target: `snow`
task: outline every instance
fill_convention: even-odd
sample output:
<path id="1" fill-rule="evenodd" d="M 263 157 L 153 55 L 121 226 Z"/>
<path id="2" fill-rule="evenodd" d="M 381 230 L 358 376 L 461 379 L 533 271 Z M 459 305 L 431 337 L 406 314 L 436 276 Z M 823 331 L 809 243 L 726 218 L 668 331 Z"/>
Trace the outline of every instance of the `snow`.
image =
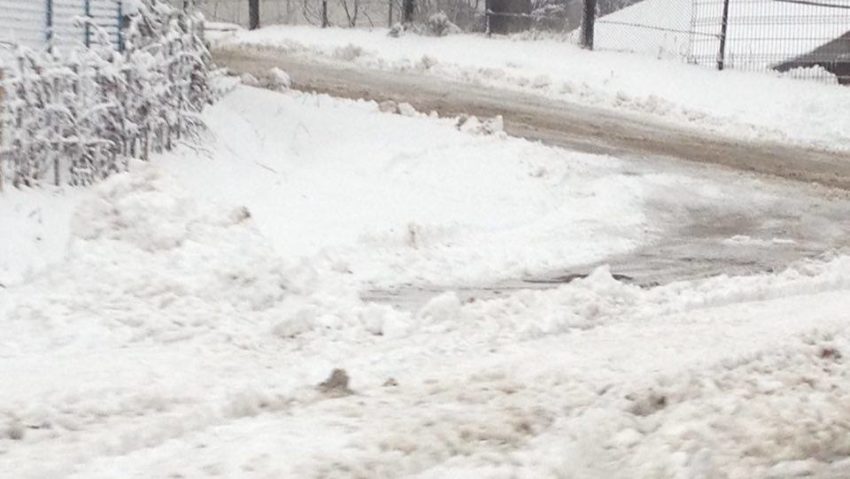
<path id="1" fill-rule="evenodd" d="M 405 283 L 436 284 L 488 281 L 547 270 L 556 266 L 592 262 L 611 252 L 626 252 L 646 239 L 642 181 L 621 173 L 621 160 L 571 153 L 525 141 L 486 133 L 498 127 L 499 119 L 486 121 L 474 131 L 459 131 L 453 119 L 434 120 L 416 116 L 383 114 L 375 103 L 342 101 L 294 92 L 285 96 L 258 89 L 240 88 L 208 112 L 206 121 L 215 135 L 208 155 L 176 158 L 164 164 L 195 194 L 210 199 L 246 205 L 281 254 L 312 259 L 312 263 L 334 271 L 344 271 L 356 281 L 378 287 Z M 470 119 L 460 130 L 474 127 Z"/>
<path id="2" fill-rule="evenodd" d="M 687 59 L 692 53 L 691 35 L 693 14 L 693 0 L 643 0 L 628 7 L 598 18 L 595 26 L 594 47 L 598 49 L 640 53 L 667 59 Z M 700 10 L 701 17 L 706 13 Z M 653 28 L 640 27 L 649 26 Z"/>
<path id="3" fill-rule="evenodd" d="M 205 31 L 210 32 L 231 32 L 239 30 L 244 30 L 244 28 L 237 24 L 224 22 L 220 22 L 204 21 L 204 27 Z"/>
<path id="4" fill-rule="evenodd" d="M 0 412 L 10 431 L 0 442 L 0 468 L 26 478 L 171 477 L 402 477 L 557 477 L 566 470 L 576 477 L 760 477 L 833 468 L 830 463 L 850 455 L 843 404 L 847 381 L 842 355 L 850 346 L 844 314 L 850 304 L 850 258 L 801 264 L 780 274 L 676 284 L 649 290 L 618 283 L 604 268 L 585 279 L 549 292 L 524 292 L 504 299 L 461 304 L 450 294 L 436 297 L 415 315 L 363 302 L 336 288 L 332 294 L 297 286 L 305 272 L 282 264 L 244 210 L 227 211 L 197 202 L 155 166 L 135 165 L 133 173 L 113 177 L 82 201 L 75 214 L 68 260 L 34 280 L 1 294 L 0 371 L 10 386 L 0 400 Z M 335 367 L 344 367 L 352 377 L 353 396 L 329 398 L 313 388 Z"/>
<path id="5" fill-rule="evenodd" d="M 342 101 L 294 92 L 283 95 L 259 89 L 239 88 L 204 114 L 211 133 L 197 150 L 186 148 L 162 160 L 162 166 L 195 196 L 233 208 L 245 206 L 280 255 L 306 261 L 323 271 L 344 272 L 357 285 L 438 284 L 490 281 L 546 271 L 559 267 L 596 261 L 609 254 L 627 251 L 646 241 L 651 232 L 642 210 L 643 183 L 638 177 L 623 174 L 621 160 L 570 153 L 498 134 L 500 119 L 467 119 L 458 129 L 456 119 L 429 119 L 409 106 L 396 105 L 399 115 L 383 114 L 375 103 Z M 0 258 L 0 284 L 14 284 L 63 258 L 70 235 L 69 219 L 80 193 L 69 188 L 50 195 L 10 190 L 0 205 L 0 230 L 22 232 L 5 241 Z"/>
<path id="6" fill-rule="evenodd" d="M 528 41 L 511 38 L 488 38 L 477 35 L 452 35 L 440 38 L 410 35 L 391 39 L 383 29 L 367 30 L 281 26 L 234 34 L 218 41 L 220 47 L 241 48 L 274 48 L 314 61 L 325 61 L 357 67 L 431 75 L 470 83 L 523 90 L 548 97 L 639 114 L 647 118 L 749 140 L 776 140 L 833 149 L 846 149 L 850 143 L 848 118 L 842 112 L 850 108 L 850 93 L 845 89 L 830 85 L 796 81 L 779 75 L 727 71 L 719 72 L 695 66 L 655 60 L 642 56 L 611 52 L 586 52 L 572 44 L 553 40 Z"/>
<path id="7" fill-rule="evenodd" d="M 3 233 L 0 242 L 0 286 L 19 282 L 29 276 L 62 259 L 67 245 L 68 235 L 67 231 L 72 213 L 79 199 L 80 193 L 72 190 L 56 189 L 48 186 L 45 190 L 19 190 L 8 188 L 0 194 L 0 229 Z"/>
<path id="8" fill-rule="evenodd" d="M 622 160 L 565 151 L 507 137 L 496 130 L 460 131 L 457 120 L 380 112 L 379 105 L 287 91 L 278 93 L 240 86 L 203 115 L 210 128 L 206 138 L 111 178 L 90 190 L 4 192 L 0 209 L 0 231 L 15 238 L 3 255 L 26 254 L 37 226 L 52 238 L 39 254 L 52 260 L 0 288 L 0 471 L 13 471 L 16 478 L 406 477 L 421 478 L 747 478 L 804 475 L 844 477 L 850 471 L 847 410 L 850 292 L 850 258 L 838 255 L 800 262 L 776 273 L 681 282 L 648 289 L 616 281 L 605 266 L 587 277 L 548 291 L 519 291 L 499 299 L 466 301 L 449 290 L 413 311 L 361 300 L 363 287 L 411 282 L 457 283 L 596 258 L 646 242 L 657 227 L 650 205 L 668 196 L 682 209 L 732 201 L 744 209 L 765 207 L 777 194 L 757 181 L 716 172 L 711 180 L 678 172 L 644 173 Z M 318 387 L 338 367 L 347 372 L 351 394 L 328 394 Z M 40 204 L 52 212 L 39 223 L 27 211 Z M 763 239 L 734 237 L 741 244 Z"/>

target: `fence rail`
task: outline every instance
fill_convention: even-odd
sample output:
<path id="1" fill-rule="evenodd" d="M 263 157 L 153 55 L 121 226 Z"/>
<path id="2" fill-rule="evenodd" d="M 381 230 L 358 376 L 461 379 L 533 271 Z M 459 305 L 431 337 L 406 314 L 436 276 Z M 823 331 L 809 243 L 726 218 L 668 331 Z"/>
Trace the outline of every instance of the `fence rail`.
<path id="1" fill-rule="evenodd" d="M 32 48 L 44 48 L 49 47 L 68 48 L 82 45 L 89 46 L 94 42 L 105 41 L 114 46 L 120 46 L 120 29 L 124 0 L 0 0 L 0 42 L 10 44 L 22 45 Z M 95 29 L 106 33 L 106 35 L 93 35 Z"/>

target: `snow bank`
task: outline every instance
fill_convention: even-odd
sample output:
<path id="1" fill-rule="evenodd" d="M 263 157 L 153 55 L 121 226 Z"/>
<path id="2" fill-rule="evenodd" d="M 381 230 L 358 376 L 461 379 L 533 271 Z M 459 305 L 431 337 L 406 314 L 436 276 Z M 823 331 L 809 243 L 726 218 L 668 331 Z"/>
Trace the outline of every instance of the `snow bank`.
<path id="1" fill-rule="evenodd" d="M 50 269 L 17 290 L 5 320 L 32 332 L 33 342 L 50 346 L 133 342 L 193 340 L 208 335 L 219 341 L 235 336 L 272 336 L 272 329 L 281 322 L 298 321 L 305 316 L 316 322 L 318 317 L 338 315 L 318 322 L 329 328 L 346 328 L 356 323 L 358 328 L 381 334 L 380 315 L 360 303 L 355 290 L 330 281 L 325 287 L 332 289 L 334 298 L 324 298 L 329 294 L 315 286 L 314 273 L 307 265 L 287 266 L 254 226 L 250 211 L 243 207 L 225 210 L 201 206 L 181 191 L 174 181 L 154 167 L 138 163 L 131 174 L 122 174 L 98 187 L 78 205 L 71 222 L 68 261 Z"/>
<path id="2" fill-rule="evenodd" d="M 642 114 L 658 119 L 747 139 L 765 139 L 787 141 L 835 149 L 846 149 L 850 144 L 850 120 L 840 113 L 850 108 L 850 94 L 844 89 L 828 85 L 796 81 L 774 75 L 730 71 L 722 72 L 633 55 L 608 52 L 588 52 L 568 43 L 549 40 L 533 41 L 465 35 L 436 38 L 413 36 L 389 38 L 385 30 L 321 29 L 307 27 L 287 26 L 240 33 L 221 42 L 221 47 L 254 47 L 275 48 L 318 60 L 352 64 L 358 67 L 432 75 L 465 82 L 530 91 L 545 96 Z"/>
<path id="3" fill-rule="evenodd" d="M 0 248 L 0 286 L 7 287 L 20 282 L 47 267 L 60 261 L 64 258 L 70 233 L 69 229 L 70 219 L 81 195 L 75 191 L 47 186 L 43 189 L 36 190 L 22 189 L 8 189 L 0 195 L 0 229 L 3 233 L 2 244 Z"/>
<path id="4" fill-rule="evenodd" d="M 201 419 L 178 404 L 160 405 L 183 430 L 163 437 L 147 433 L 148 442 L 127 441 L 113 449 L 100 449 L 98 438 L 76 433 L 90 447 L 74 463 L 76 477 L 113 478 L 116 470 L 132 477 L 154 474 L 211 475 L 318 477 L 356 477 L 363 474 L 391 477 L 479 477 L 576 478 L 780 477 L 841 475 L 848 470 L 845 355 L 850 346 L 844 314 L 848 305 L 848 258 L 837 258 L 831 262 L 803 264 L 781 274 L 728 280 L 723 289 L 710 281 L 673 285 L 659 292 L 620 285 L 604 270 L 559 290 L 538 294 L 551 300 L 534 302 L 524 293 L 502 300 L 461 305 L 451 293 L 434 300 L 422 311 L 409 335 L 376 337 L 370 342 L 328 340 L 302 355 L 286 350 L 230 348 L 216 360 L 237 356 L 247 364 L 259 357 L 274 362 L 326 363 L 325 350 L 344 349 L 346 369 L 353 379 L 353 396 L 324 398 L 314 391 L 286 388 L 272 378 L 230 398 L 213 395 L 222 412 Z M 33 476 L 68 458 L 51 453 L 45 461 L 27 461 L 71 434 L 59 426 L 52 438 L 35 432 L 0 456 L 0 466 L 17 458 Z M 586 310 L 602 300 L 594 327 L 578 323 L 576 329 L 554 329 L 531 338 L 524 335 L 526 324 L 541 324 L 554 315 Z M 140 420 L 148 427 L 158 425 L 148 412 L 132 421 L 120 419 L 133 409 L 100 410 L 114 425 L 97 433 L 105 440 L 116 437 L 116 430 Z M 503 335 L 494 336 L 487 323 L 504 324 Z M 232 388 L 244 387 L 237 378 L 218 377 Z M 489 308 L 475 320 L 468 315 L 482 307 Z M 191 390 L 203 385 L 192 378 Z"/>
<path id="5" fill-rule="evenodd" d="M 212 107 L 205 118 L 213 139 L 210 153 L 187 153 L 161 164 L 197 197 L 227 205 L 247 205 L 267 239 L 283 257 L 308 260 L 316 270 L 339 272 L 364 288 L 392 286 L 405 283 L 445 285 L 495 281 L 598 260 L 608 254 L 627 251 L 645 241 L 647 232 L 643 202 L 647 193 L 641 178 L 621 173 L 622 163 L 616 159 L 568 152 L 500 135 L 500 118 L 460 120 L 428 118 L 408 106 L 387 104 L 382 109 L 400 114 L 386 114 L 376 103 L 347 101 L 296 92 L 283 94 L 241 87 Z"/>
<path id="6" fill-rule="evenodd" d="M 520 291 L 506 298 L 472 302 L 461 307 L 452 293 L 436 297 L 423 307 L 417 317 L 431 321 L 439 319 L 444 328 L 474 328 L 480 333 L 485 330 L 493 338 L 530 339 L 568 331 L 589 329 L 624 320 L 641 321 L 662 315 L 678 314 L 738 304 L 850 290 L 850 257 L 842 256 L 826 262 L 816 261 L 802 261 L 777 274 L 747 276 L 732 278 L 721 276 L 698 281 L 678 282 L 646 290 L 614 279 L 607 266 L 600 268 L 587 277 L 551 291 Z"/>

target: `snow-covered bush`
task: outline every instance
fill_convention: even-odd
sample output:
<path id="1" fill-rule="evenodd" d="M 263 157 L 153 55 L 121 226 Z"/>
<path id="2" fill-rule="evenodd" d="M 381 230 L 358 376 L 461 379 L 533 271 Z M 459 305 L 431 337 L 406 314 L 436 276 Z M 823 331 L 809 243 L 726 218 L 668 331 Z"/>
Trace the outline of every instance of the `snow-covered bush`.
<path id="1" fill-rule="evenodd" d="M 273 90 L 282 91 L 290 89 L 292 85 L 292 80 L 288 73 L 276 67 L 272 67 L 267 74 L 267 84 L 268 88 Z"/>
<path id="2" fill-rule="evenodd" d="M 174 8 L 159 0 L 137 0 L 132 14 L 128 16 L 123 38 L 126 49 L 120 53 L 109 47 L 96 47 L 71 51 L 34 51 L 23 48 L 18 49 L 13 60 L 3 67 L 5 78 L 1 85 L 6 97 L 0 107 L 7 134 L 5 150 L 0 156 L 6 163 L 0 170 L 0 184 L 9 180 L 14 186 L 34 186 L 47 182 L 77 185 L 90 183 L 127 168 L 129 157 L 147 158 L 151 150 L 171 149 L 177 139 L 196 131 L 201 124 L 198 115 L 214 96 L 210 84 L 209 53 L 197 33 L 202 31 L 199 18 Z M 98 44 L 110 45 L 106 39 Z"/>
<path id="3" fill-rule="evenodd" d="M 404 24 L 400 23 L 396 23 L 389 29 L 388 36 L 395 38 L 402 36 L 406 32 L 407 28 Z"/>
<path id="4" fill-rule="evenodd" d="M 398 23 L 393 26 L 388 33 L 388 36 L 395 38 L 402 36 L 408 32 L 421 35 L 442 37 L 451 34 L 463 33 L 458 26 L 454 24 L 444 12 L 440 12 L 430 15 L 424 24 L 404 24 Z"/>
<path id="5" fill-rule="evenodd" d="M 451 34 L 461 33 L 461 30 L 458 26 L 451 22 L 447 15 L 442 11 L 435 14 L 431 15 L 426 23 L 427 32 L 435 36 L 445 36 Z"/>
<path id="6" fill-rule="evenodd" d="M 427 32 L 435 36 L 443 36 L 454 33 L 460 33 L 461 31 L 459 27 L 450 21 L 447 15 L 442 11 L 435 14 L 431 15 L 426 23 Z"/>

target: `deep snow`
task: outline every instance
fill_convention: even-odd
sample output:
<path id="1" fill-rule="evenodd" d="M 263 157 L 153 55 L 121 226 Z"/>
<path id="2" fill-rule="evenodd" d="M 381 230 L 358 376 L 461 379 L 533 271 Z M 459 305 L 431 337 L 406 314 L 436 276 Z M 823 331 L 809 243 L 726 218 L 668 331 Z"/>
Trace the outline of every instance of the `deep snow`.
<path id="1" fill-rule="evenodd" d="M 82 200 L 73 217 L 68 260 L 24 284 L 0 292 L 0 372 L 6 384 L 0 403 L 5 432 L 0 438 L 0 469 L 21 478 L 178 477 L 614 477 L 783 477 L 846 470 L 849 452 L 846 355 L 850 347 L 846 324 L 850 301 L 850 259 L 800 263 L 783 273 L 675 284 L 649 290 L 616 282 L 604 268 L 584 280 L 547 292 L 522 292 L 503 299 L 462 304 L 451 292 L 435 298 L 414 314 L 362 302 L 342 285 L 316 281 L 311 271 L 277 256 L 244 209 L 228 210 L 199 203 L 157 167 L 137 164 L 133 173 L 115 176 Z M 335 367 L 344 367 L 352 377 L 353 396 L 330 398 L 313 388 Z"/>
<path id="2" fill-rule="evenodd" d="M 215 136 L 208 153 L 165 160 L 164 165 L 198 196 L 248 206 L 260 228 L 284 256 L 309 258 L 312 265 L 346 273 L 360 283 L 383 286 L 407 283 L 450 284 L 489 281 L 537 273 L 560 266 L 594 261 L 614 252 L 625 252 L 646 240 L 651 228 L 641 207 L 644 185 L 639 179 L 622 173 L 624 162 L 611 158 L 577 154 L 499 135 L 484 135 L 455 128 L 455 119 L 430 119 L 383 114 L 375 103 L 346 101 L 294 92 L 284 95 L 256 89 L 241 88 L 210 110 L 206 118 Z"/>
<path id="3" fill-rule="evenodd" d="M 622 160 L 563 151 L 494 134 L 457 130 L 453 120 L 382 113 L 376 104 L 239 87 L 204 115 L 211 129 L 204 141 L 118 175 L 89 191 L 10 193 L 11 204 L 33 205 L 27 194 L 66 205 L 69 213 L 50 217 L 43 228 L 60 247 L 46 248 L 52 261 L 0 289 L 0 472 L 17 478 L 212 477 L 279 478 L 415 477 L 420 478 L 752 478 L 845 473 L 850 469 L 847 356 L 850 351 L 850 258 L 836 255 L 800 262 L 784 272 L 676 283 L 647 290 L 613 280 L 608 268 L 550 291 L 521 291 L 496 300 L 464 300 L 447 291 L 413 312 L 361 300 L 363 286 L 419 281 L 452 283 L 593 258 L 650 240 L 687 211 L 733 205 L 741 210 L 767 208 L 793 191 L 729 173 L 648 172 Z M 315 387 L 337 367 L 346 368 L 354 395 L 330 398 Z M 0 220 L 27 233 L 35 228 L 10 206 Z M 5 254 L 28 250 L 24 234 Z M 772 240 L 731 236 L 731 242 Z"/>

